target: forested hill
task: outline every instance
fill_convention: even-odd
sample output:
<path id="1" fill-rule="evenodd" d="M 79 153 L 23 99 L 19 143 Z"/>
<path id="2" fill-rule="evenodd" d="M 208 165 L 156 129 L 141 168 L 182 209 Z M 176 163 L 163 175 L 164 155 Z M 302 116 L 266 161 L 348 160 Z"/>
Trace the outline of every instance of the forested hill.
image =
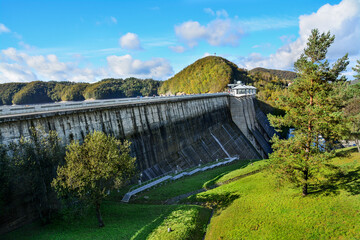
<path id="1" fill-rule="evenodd" d="M 352 85 L 359 84 L 360 82 L 359 80 L 353 80 L 349 83 Z"/>
<path id="2" fill-rule="evenodd" d="M 292 80 L 296 78 L 297 76 L 298 75 L 294 72 L 290 71 L 279 70 L 262 68 L 258 67 L 259 68 L 255 68 L 249 71 L 250 74 L 253 75 L 259 74 L 264 78 L 266 78 L 266 76 L 271 76 L 269 75 L 276 76 L 280 79 L 288 80 Z"/>
<path id="3" fill-rule="evenodd" d="M 79 101 L 87 99 L 102 99 L 117 98 L 141 96 L 151 96 L 156 94 L 162 82 L 150 79 L 145 79 L 129 78 L 127 79 L 106 79 L 92 84 L 84 83 L 61 82 L 49 81 L 51 82 L 36 81 L 28 83 L 10 83 L 0 84 L 0 105 L 23 104 L 48 103 L 62 101 Z"/>
<path id="4" fill-rule="evenodd" d="M 240 80 L 246 83 L 252 83 L 251 79 L 247 75 L 247 71 L 239 68 L 237 65 L 221 57 L 215 56 L 209 56 L 198 60 L 185 68 L 173 77 L 164 82 L 159 91 L 160 94 L 171 94 L 184 93 L 188 94 L 197 93 L 213 93 L 222 91 L 227 88 L 227 84 L 231 83 L 235 80 Z"/>

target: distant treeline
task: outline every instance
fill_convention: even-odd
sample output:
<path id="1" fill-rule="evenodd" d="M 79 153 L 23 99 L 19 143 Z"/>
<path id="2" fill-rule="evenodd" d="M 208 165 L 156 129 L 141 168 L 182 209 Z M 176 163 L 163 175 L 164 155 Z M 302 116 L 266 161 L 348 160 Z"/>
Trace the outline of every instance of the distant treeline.
<path id="1" fill-rule="evenodd" d="M 120 98 L 142 96 L 148 96 L 157 95 L 162 82 L 150 79 L 126 78 L 128 79 L 106 79 L 92 84 L 86 83 L 60 82 L 51 81 L 47 82 L 40 81 L 36 81 L 28 83 L 10 83 L 0 84 L 0 105 L 25 104 L 47 103 L 63 101 L 81 101 L 87 99 L 101 99 Z"/>
<path id="2" fill-rule="evenodd" d="M 269 79 L 274 77 L 275 76 L 279 78 L 279 79 L 294 80 L 297 76 L 298 75 L 294 72 L 290 71 L 279 70 L 262 68 L 258 67 L 251 70 L 248 72 L 252 75 L 257 75 L 255 74 L 260 73 L 262 77 L 266 80 L 270 80 Z"/>

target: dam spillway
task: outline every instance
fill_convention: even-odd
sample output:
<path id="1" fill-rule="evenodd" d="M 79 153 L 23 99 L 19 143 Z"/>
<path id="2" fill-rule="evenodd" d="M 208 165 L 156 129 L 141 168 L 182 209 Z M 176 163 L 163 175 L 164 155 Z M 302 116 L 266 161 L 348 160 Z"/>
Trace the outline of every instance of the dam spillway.
<path id="1" fill-rule="evenodd" d="M 268 141 L 274 133 L 263 114 L 254 104 L 254 98 L 248 96 L 236 98 L 227 94 L 202 94 L 193 96 L 145 99 L 129 101 L 112 102 L 107 104 L 94 104 L 70 108 L 66 107 L 57 109 L 47 108 L 37 112 L 25 112 L 0 116 L 0 141 L 3 145 L 18 140 L 22 137 L 30 137 L 29 127 L 42 126 L 46 132 L 53 130 L 57 132 L 63 144 L 68 144 L 73 140 L 83 141 L 86 135 L 96 130 L 110 134 L 120 139 L 127 139 L 132 142 L 131 147 L 131 154 L 137 158 L 137 165 L 143 180 L 148 180 L 173 171 L 179 171 L 232 155 L 244 159 L 252 159 L 265 158 L 271 149 Z"/>

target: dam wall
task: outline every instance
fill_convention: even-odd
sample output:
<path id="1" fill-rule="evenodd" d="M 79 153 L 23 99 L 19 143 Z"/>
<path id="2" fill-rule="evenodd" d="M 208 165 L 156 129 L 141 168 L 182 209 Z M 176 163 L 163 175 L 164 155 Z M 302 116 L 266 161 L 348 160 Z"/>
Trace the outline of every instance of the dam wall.
<path id="1" fill-rule="evenodd" d="M 0 141 L 3 145 L 18 140 L 22 137 L 30 137 L 30 127 L 42 126 L 46 132 L 53 130 L 57 132 L 63 144 L 68 144 L 73 140 L 83 141 L 86 135 L 96 130 L 101 131 L 121 139 L 127 139 L 132 142 L 131 147 L 131 154 L 137 158 L 137 165 L 143 181 L 174 171 L 179 171 L 218 159 L 237 155 L 244 159 L 251 159 L 266 158 L 271 149 L 268 142 L 270 135 L 266 132 L 267 128 L 263 127 L 266 123 L 259 123 L 262 119 L 258 117 L 257 111 L 254 106 L 252 97 L 235 98 L 226 94 L 205 94 L 198 96 L 179 98 L 171 98 L 148 102 L 129 102 L 125 104 L 119 104 L 73 109 L 65 109 L 58 111 L 35 113 L 27 113 L 9 116 L 0 116 Z"/>

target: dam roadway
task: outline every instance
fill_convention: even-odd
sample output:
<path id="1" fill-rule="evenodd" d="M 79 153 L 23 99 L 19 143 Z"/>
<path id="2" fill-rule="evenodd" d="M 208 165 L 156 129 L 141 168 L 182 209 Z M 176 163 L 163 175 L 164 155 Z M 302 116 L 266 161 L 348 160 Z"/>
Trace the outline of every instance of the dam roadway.
<path id="1" fill-rule="evenodd" d="M 180 96 L 98 100 L 79 102 L 70 102 L 21 106 L 6 106 L 1 108 L 0 115 L 0 143 L 6 145 L 20 140 L 21 137 L 30 138 L 30 127 L 41 126 L 46 132 L 56 131 L 64 146 L 75 140 L 82 142 L 86 135 L 96 130 L 101 131 L 121 139 L 128 139 L 131 143 L 131 154 L 136 157 L 138 168 L 144 181 L 172 172 L 184 170 L 195 166 L 231 156 L 237 156 L 242 159 L 251 159 L 266 158 L 271 149 L 269 143 L 274 131 L 268 124 L 266 117 L 256 105 L 255 96 L 247 96 L 236 98 L 225 93 L 190 95 Z"/>

